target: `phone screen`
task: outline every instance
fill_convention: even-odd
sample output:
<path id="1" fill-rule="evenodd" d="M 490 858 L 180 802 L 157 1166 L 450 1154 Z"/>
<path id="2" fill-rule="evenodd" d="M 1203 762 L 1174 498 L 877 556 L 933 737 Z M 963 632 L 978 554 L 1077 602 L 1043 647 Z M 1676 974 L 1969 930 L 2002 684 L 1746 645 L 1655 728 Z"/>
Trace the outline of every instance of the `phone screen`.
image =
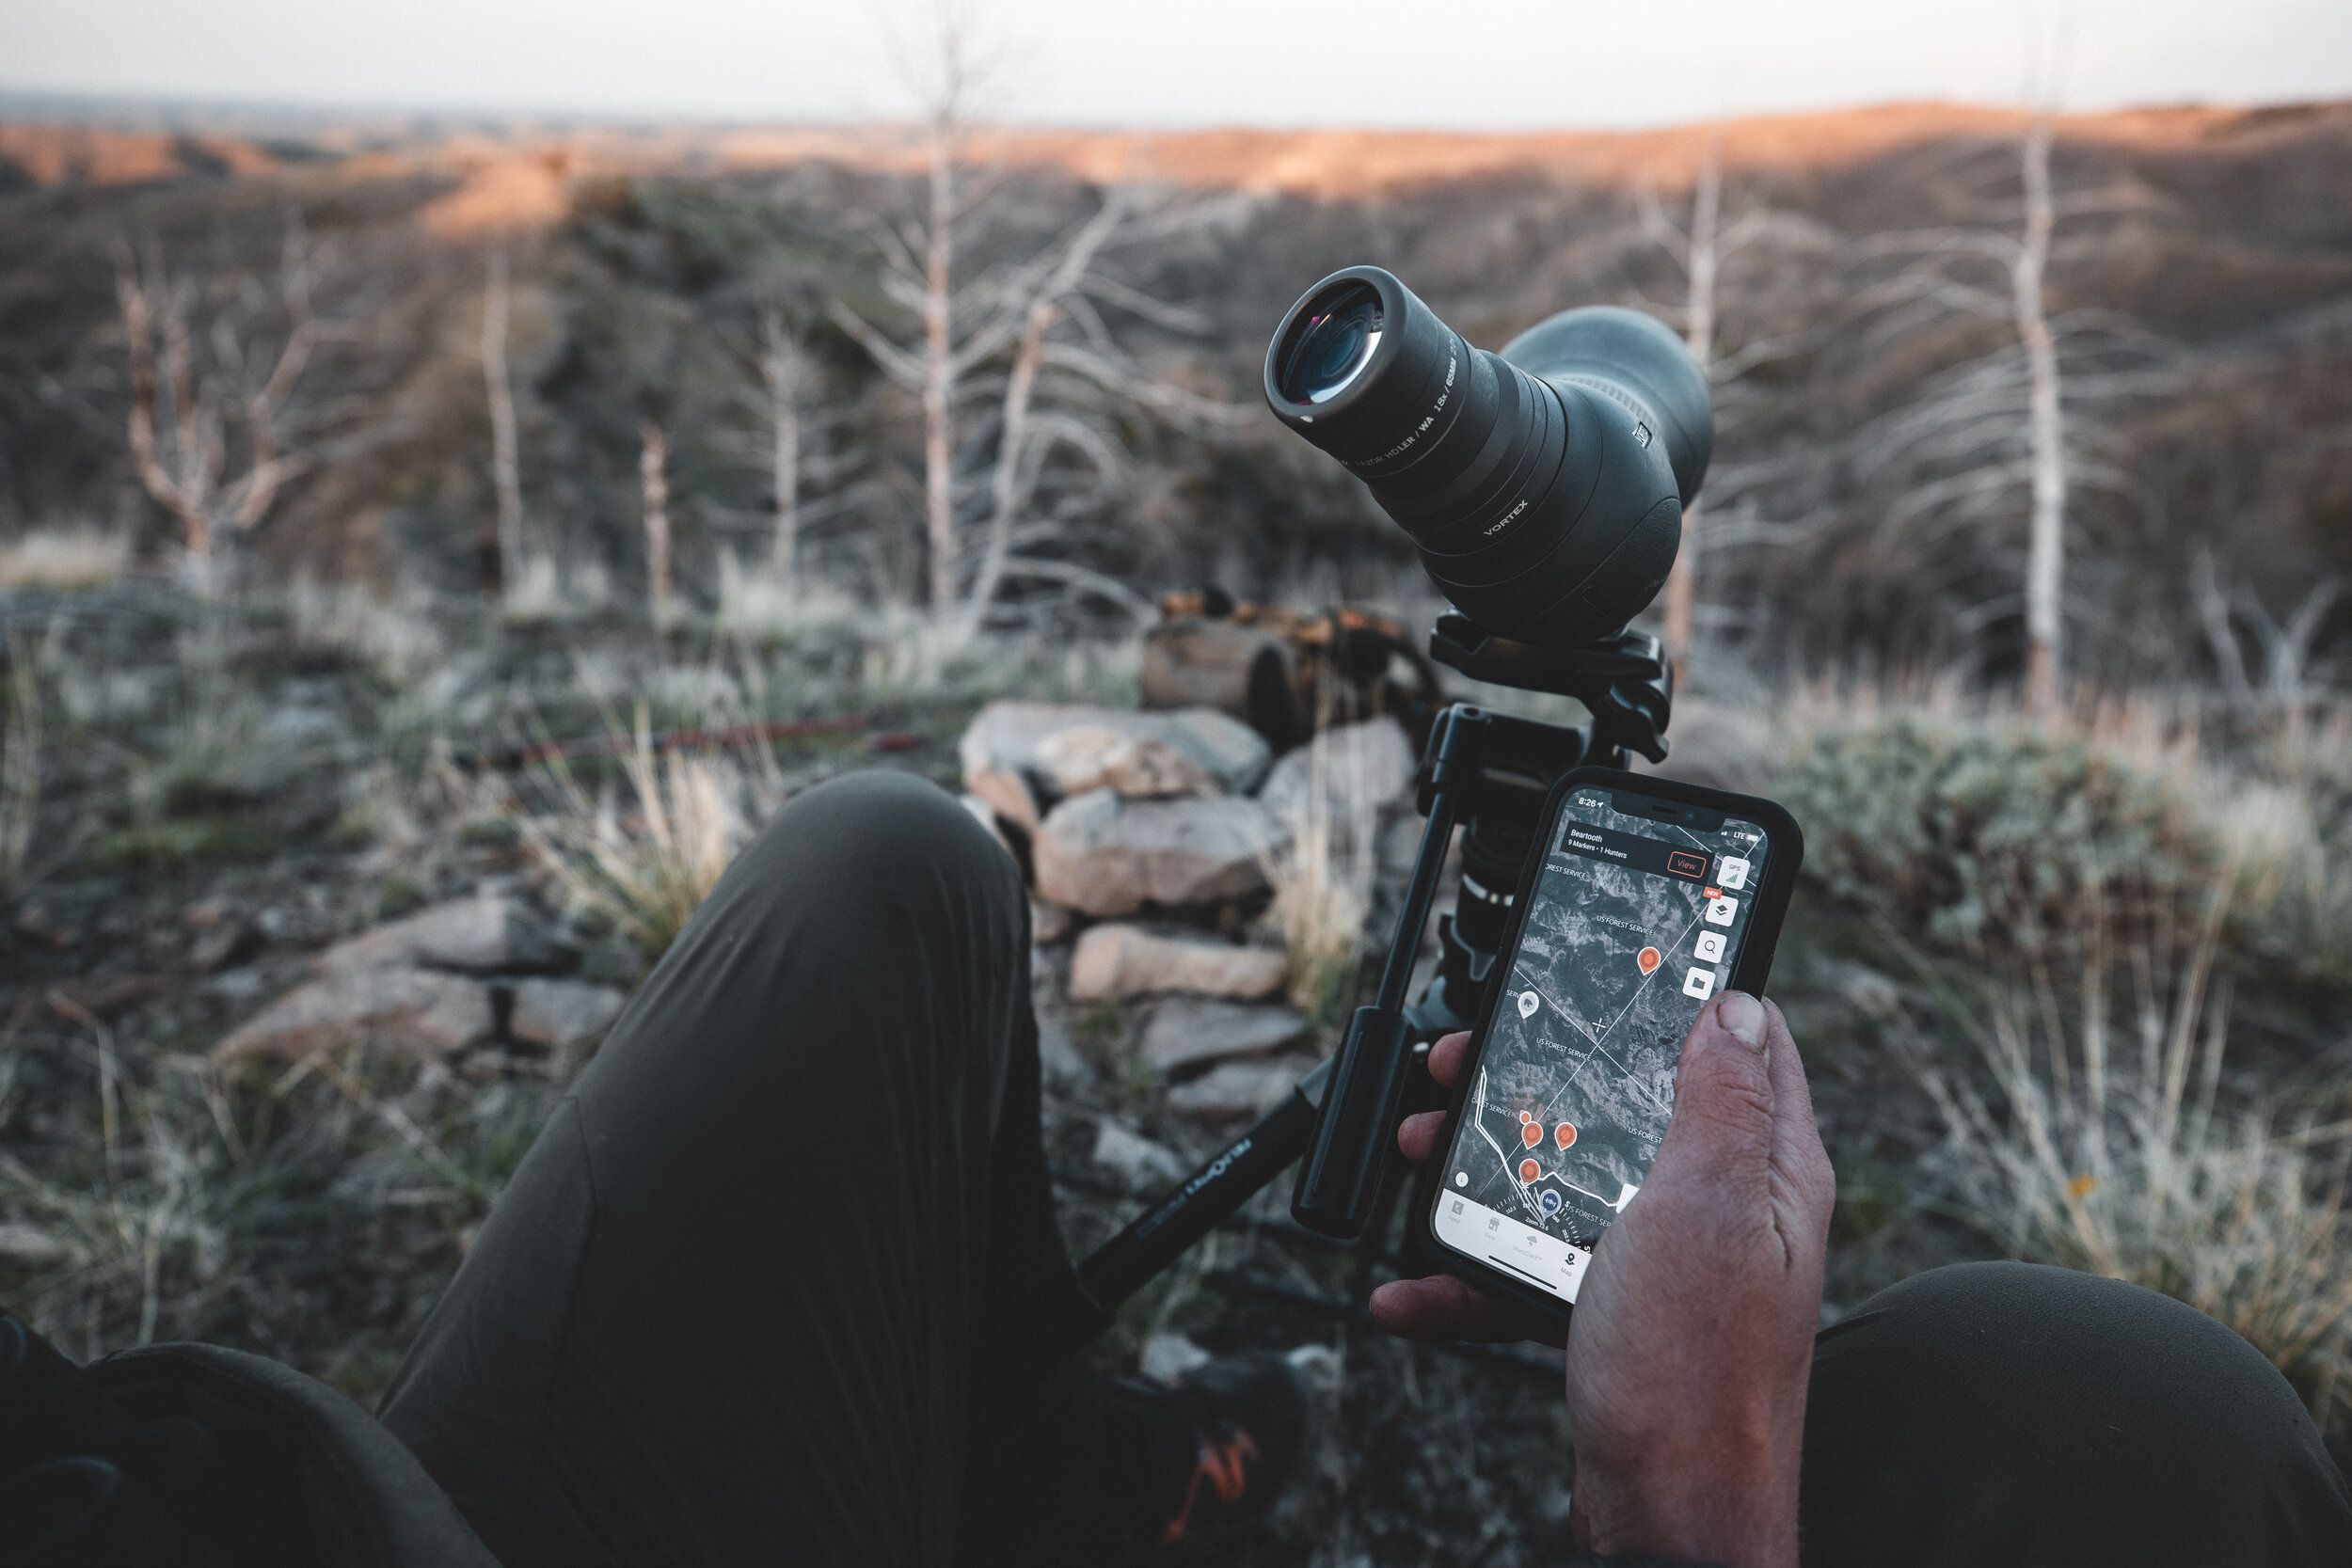
<path id="1" fill-rule="evenodd" d="M 1596 1240 L 1637 1195 L 1668 1124 L 1679 1048 L 1706 999 L 1730 983 L 1771 846 L 1763 827 L 1731 815 L 1710 827 L 1686 827 L 1617 809 L 1642 800 L 1597 786 L 1573 789 L 1558 820 L 1519 930 L 1437 1196 L 1433 1227 L 1439 1242 L 1573 1303 Z"/>

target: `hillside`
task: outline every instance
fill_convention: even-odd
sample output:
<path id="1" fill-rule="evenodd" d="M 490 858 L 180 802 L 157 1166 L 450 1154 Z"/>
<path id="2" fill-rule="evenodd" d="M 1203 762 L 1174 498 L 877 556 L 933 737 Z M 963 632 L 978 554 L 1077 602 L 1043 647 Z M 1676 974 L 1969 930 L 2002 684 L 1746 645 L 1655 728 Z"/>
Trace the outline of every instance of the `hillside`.
<path id="1" fill-rule="evenodd" d="M 124 244 L 262 341 L 290 213 L 319 251 L 318 308 L 342 325 L 305 384 L 342 416 L 335 455 L 291 483 L 255 535 L 276 568 L 469 591 L 493 511 L 479 339 L 486 254 L 511 255 L 520 479 L 536 541 L 624 584 L 644 573 L 636 519 L 639 432 L 649 419 L 671 430 L 682 591 L 707 596 L 722 551 L 755 549 L 773 497 L 758 461 L 756 321 L 778 300 L 805 324 L 834 476 L 813 553 L 859 591 L 902 592 L 914 552 L 912 408 L 836 325 L 832 305 L 881 321 L 873 217 L 911 209 L 918 148 L 889 128 L 512 131 L 373 125 L 294 133 L 213 120 L 194 129 L 0 126 L 0 533 L 79 519 L 165 533 L 126 457 L 127 364 L 113 284 Z M 1716 633 L 1804 656 L 1947 657 L 1995 671 L 2010 657 L 2018 531 L 1995 506 L 1955 517 L 1919 504 L 1952 477 L 1899 432 L 2014 333 L 2000 319 L 1888 317 L 1904 269 L 1954 236 L 2014 229 L 2016 115 L 1949 105 L 1907 105 L 1628 134 L 1443 135 L 1359 131 L 998 132 L 966 149 L 998 198 L 968 258 L 984 269 L 1054 239 L 1107 182 L 1174 189 L 1189 216 L 1118 260 L 1126 284 L 1191 316 L 1112 315 L 1139 372 L 1236 405 L 1232 420 L 1118 417 L 1118 483 L 1060 522 L 1060 553 L 1148 589 L 1210 575 L 1249 591 L 1302 572 L 1375 590 L 1401 559 L 1398 544 L 1327 468 L 1249 414 L 1263 334 L 1299 287 L 1359 259 L 1388 263 L 1474 341 L 1492 344 L 1553 308 L 1599 298 L 1675 308 L 1684 283 L 1642 214 L 1650 199 L 1677 222 L 1712 149 L 1720 151 L 1725 220 L 1751 242 L 1724 258 L 1717 302 L 1724 375 L 1706 581 Z M 2080 325 L 2071 384 L 2086 473 L 2074 512 L 2085 652 L 2115 667 L 2197 662 L 2191 565 L 2209 549 L 2269 614 L 2284 616 L 2312 579 L 2351 567 L 2352 103 L 2263 110 L 2153 109 L 2068 119 L 2058 130 L 2054 307 Z M 964 422 L 971 470 L 985 470 L 995 434 L 984 406 Z"/>

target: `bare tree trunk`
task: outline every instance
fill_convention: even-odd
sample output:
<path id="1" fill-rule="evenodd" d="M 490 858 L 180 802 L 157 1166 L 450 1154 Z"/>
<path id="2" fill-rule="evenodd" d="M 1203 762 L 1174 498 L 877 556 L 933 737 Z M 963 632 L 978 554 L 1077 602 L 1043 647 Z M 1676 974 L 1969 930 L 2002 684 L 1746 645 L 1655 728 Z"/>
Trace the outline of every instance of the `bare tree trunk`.
<path id="1" fill-rule="evenodd" d="M 520 486 L 517 427 L 507 356 L 510 310 L 510 263 L 506 252 L 499 249 L 490 258 L 484 309 L 482 357 L 492 438 L 492 467 L 497 508 L 496 587 L 501 589 L 520 582 L 524 574 L 524 512 Z"/>
<path id="2" fill-rule="evenodd" d="M 1052 301 L 1041 299 L 1032 305 L 1015 354 L 1004 399 L 998 449 L 992 484 L 992 508 L 983 551 L 965 610 L 968 630 L 977 630 L 998 589 L 1010 550 L 1012 528 L 1022 503 L 1020 472 L 1029 442 L 1031 407 L 1046 334 L 1058 312 Z"/>
<path id="3" fill-rule="evenodd" d="M 2047 113 L 2038 116 L 2027 134 L 2023 151 L 2025 229 L 2011 270 L 2016 323 L 2028 368 L 2028 435 L 2031 508 L 2025 591 L 2026 647 L 2025 699 L 2027 711 L 2045 718 L 2059 709 L 2063 683 L 2062 599 L 2067 479 L 2059 372 L 2055 339 L 2045 308 L 2044 284 L 2055 215 L 2050 169 L 2052 125 Z"/>
<path id="4" fill-rule="evenodd" d="M 658 624 L 665 620 L 670 610 L 673 592 L 671 526 L 667 508 L 666 439 L 659 422 L 649 419 L 641 423 L 641 461 L 640 466 L 643 522 L 646 544 L 649 609 Z"/>
<path id="5" fill-rule="evenodd" d="M 925 258 L 921 399 L 925 430 L 925 513 L 929 605 L 943 610 L 956 603 L 958 566 L 953 471 L 953 397 L 957 376 L 953 338 L 953 268 L 956 211 L 954 123 L 945 113 L 935 118 L 930 145 L 929 215 Z"/>
<path id="6" fill-rule="evenodd" d="M 801 458 L 800 380 L 800 350 L 780 312 L 771 309 L 763 315 L 762 371 L 770 400 L 771 475 L 775 498 L 770 569 L 778 583 L 790 583 L 796 569 L 800 517 L 799 499 Z"/>
<path id="7" fill-rule="evenodd" d="M 1712 140 L 1694 188 L 1687 256 L 1686 345 L 1704 375 L 1712 363 L 1716 306 L 1716 283 L 1720 261 L 1721 149 L 1720 131 Z M 1698 562 L 1702 537 L 1698 527 L 1701 502 L 1696 497 L 1683 512 L 1681 544 L 1664 590 L 1663 640 L 1668 656 L 1677 665 L 1687 666 L 1692 643 Z"/>

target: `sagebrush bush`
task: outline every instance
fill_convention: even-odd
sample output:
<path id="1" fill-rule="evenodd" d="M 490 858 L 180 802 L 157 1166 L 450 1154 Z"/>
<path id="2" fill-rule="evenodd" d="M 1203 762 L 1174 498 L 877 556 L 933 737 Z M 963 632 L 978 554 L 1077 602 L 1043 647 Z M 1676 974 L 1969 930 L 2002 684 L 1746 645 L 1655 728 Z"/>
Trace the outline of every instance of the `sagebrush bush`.
<path id="1" fill-rule="evenodd" d="M 2324 1426 L 2352 1426 L 2352 1208 L 2347 1208 L 2347 1132 L 2266 1095 L 2233 1096 L 2224 1089 L 2229 989 L 2211 976 L 2222 929 L 2217 910 L 2183 959 L 2141 952 L 2136 995 L 2115 997 L 2096 958 L 2081 973 L 2074 1007 L 2058 1005 L 2052 985 L 2020 985 L 2000 997 L 1986 1017 L 1956 1006 L 1957 1022 L 1977 1044 L 1989 1092 L 1949 1064 L 1917 1055 L 1913 1064 L 1945 1120 L 1947 1145 L 1926 1168 L 1967 1218 L 2010 1256 L 2132 1281 L 2188 1303 L 2236 1331 L 2278 1365 Z"/>
<path id="2" fill-rule="evenodd" d="M 2172 911 L 2199 901 L 2223 878 L 2226 857 L 2182 791 L 2075 736 L 2014 723 L 1933 719 L 1899 713 L 1821 733 L 1790 769 L 1780 795 L 1805 827 L 1807 873 L 1836 897 L 1936 941 L 1998 951 L 2035 951 L 2080 932 L 2094 903 L 2109 933 L 2131 939 Z"/>

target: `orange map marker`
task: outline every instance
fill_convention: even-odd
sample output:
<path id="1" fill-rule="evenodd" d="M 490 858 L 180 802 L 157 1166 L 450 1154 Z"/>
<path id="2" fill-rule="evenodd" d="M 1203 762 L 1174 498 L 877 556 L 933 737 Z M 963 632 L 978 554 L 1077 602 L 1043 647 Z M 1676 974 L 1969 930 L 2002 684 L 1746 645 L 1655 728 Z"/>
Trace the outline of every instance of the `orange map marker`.
<path id="1" fill-rule="evenodd" d="M 1570 1122 L 1563 1121 L 1555 1128 L 1555 1140 L 1559 1148 L 1565 1150 L 1573 1145 L 1579 1135 L 1576 1127 Z"/>
<path id="2" fill-rule="evenodd" d="M 1655 972 L 1662 961 L 1662 956 L 1655 946 L 1644 946 L 1637 955 L 1637 964 L 1642 974 L 1647 975 Z"/>
<path id="3" fill-rule="evenodd" d="M 1519 1169 L 1519 1176 L 1523 1183 L 1533 1183 L 1541 1172 L 1538 1164 L 1533 1157 L 1522 1161 Z"/>
<path id="4" fill-rule="evenodd" d="M 1534 1148 L 1543 1139 L 1543 1130 L 1540 1124 L 1532 1120 L 1522 1125 L 1522 1138 L 1525 1147 Z"/>

